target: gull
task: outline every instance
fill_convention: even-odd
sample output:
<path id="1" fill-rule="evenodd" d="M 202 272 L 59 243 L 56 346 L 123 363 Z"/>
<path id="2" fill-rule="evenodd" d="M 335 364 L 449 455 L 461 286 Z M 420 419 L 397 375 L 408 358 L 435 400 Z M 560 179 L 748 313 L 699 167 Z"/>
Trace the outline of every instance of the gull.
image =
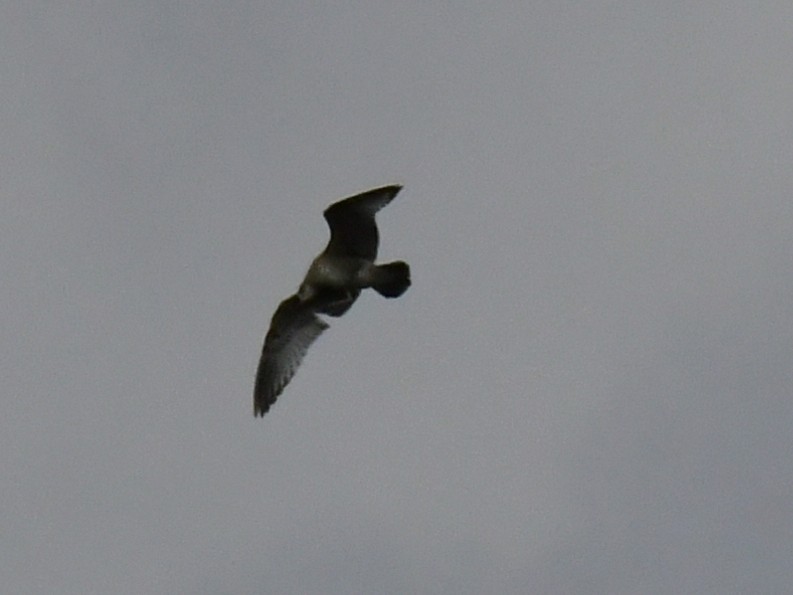
<path id="1" fill-rule="evenodd" d="M 330 326 L 318 314 L 337 317 L 346 313 L 359 296 L 362 289 L 371 288 L 386 298 L 396 298 L 403 294 L 411 284 L 409 265 L 402 260 L 384 264 L 375 264 L 379 240 L 375 217 L 376 213 L 390 202 L 401 189 L 401 185 L 389 185 L 367 191 L 336 202 L 323 212 L 330 229 L 330 240 L 324 251 L 313 260 L 297 292 L 280 303 L 273 316 L 264 343 L 255 381 L 254 396 L 254 416 L 263 416 L 275 402 L 299 367 L 309 347 Z"/>

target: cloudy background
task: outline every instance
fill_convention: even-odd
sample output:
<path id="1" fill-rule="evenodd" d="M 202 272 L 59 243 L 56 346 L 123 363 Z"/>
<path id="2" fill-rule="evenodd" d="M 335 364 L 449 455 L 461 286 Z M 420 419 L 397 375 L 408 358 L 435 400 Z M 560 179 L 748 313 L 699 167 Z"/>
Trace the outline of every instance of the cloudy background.
<path id="1" fill-rule="evenodd" d="M 793 4 L 780 1 L 447 3 L 443 2 L 86 2 L 5 2 L 0 10 L 0 202 L 0 375 L 0 569 L 4 592 L 25 594 L 492 593 L 786 593 L 793 582 L 793 61 Z M 367 294 L 315 344 L 292 384 L 264 420 L 252 418 L 251 391 L 261 343 L 273 309 L 294 290 L 328 234 L 321 212 L 332 200 L 394 181 L 406 188 L 380 216 L 382 260 L 409 260 L 415 285 L 398 301 Z"/>

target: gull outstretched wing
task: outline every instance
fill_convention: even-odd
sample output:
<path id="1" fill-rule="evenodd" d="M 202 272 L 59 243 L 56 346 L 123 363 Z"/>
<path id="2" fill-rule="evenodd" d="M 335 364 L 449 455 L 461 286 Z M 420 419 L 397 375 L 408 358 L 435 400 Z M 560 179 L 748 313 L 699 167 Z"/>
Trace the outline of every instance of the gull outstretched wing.
<path id="1" fill-rule="evenodd" d="M 254 416 L 263 416 L 281 393 L 294 375 L 310 346 L 329 325 L 319 318 L 310 307 L 302 302 L 297 295 L 293 295 L 280 304 L 272 318 L 270 327 L 266 335 L 257 373 L 254 392 Z"/>
<path id="2" fill-rule="evenodd" d="M 392 200 L 401 189 L 401 185 L 390 185 L 371 190 L 339 201 L 328 207 L 323 214 L 331 230 L 331 237 L 325 253 L 329 255 L 362 258 L 371 262 L 376 258 L 379 240 L 378 232 L 375 221 L 375 214 Z"/>

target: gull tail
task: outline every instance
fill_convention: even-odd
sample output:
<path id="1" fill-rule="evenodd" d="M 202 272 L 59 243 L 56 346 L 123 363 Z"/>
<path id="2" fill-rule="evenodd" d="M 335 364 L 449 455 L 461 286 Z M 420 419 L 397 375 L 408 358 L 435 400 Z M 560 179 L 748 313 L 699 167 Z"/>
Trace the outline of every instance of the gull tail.
<path id="1" fill-rule="evenodd" d="M 396 298 L 403 294 L 411 284 L 410 277 L 410 270 L 408 264 L 402 260 L 390 263 L 376 266 L 373 273 L 372 287 L 383 296 L 389 298 Z"/>

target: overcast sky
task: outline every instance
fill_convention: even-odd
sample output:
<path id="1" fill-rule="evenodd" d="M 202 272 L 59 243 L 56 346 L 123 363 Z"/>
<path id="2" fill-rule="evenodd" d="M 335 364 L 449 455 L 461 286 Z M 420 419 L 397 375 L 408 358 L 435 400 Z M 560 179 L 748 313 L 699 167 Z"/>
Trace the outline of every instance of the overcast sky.
<path id="1" fill-rule="evenodd" d="M 0 572 L 5 593 L 209 595 L 399 593 L 669 594 L 788 593 L 793 578 L 793 6 L 788 0 L 671 2 L 631 1 L 485 2 L 43 1 L 5 2 L 0 10 L 0 202 L 0 375 Z M 368 292 L 314 344 L 293 382 L 263 420 L 252 417 L 253 377 L 270 316 L 328 240 L 322 210 L 336 199 L 390 182 L 406 188 L 379 216 L 382 260 L 407 259 L 414 286 L 397 301 Z"/>

